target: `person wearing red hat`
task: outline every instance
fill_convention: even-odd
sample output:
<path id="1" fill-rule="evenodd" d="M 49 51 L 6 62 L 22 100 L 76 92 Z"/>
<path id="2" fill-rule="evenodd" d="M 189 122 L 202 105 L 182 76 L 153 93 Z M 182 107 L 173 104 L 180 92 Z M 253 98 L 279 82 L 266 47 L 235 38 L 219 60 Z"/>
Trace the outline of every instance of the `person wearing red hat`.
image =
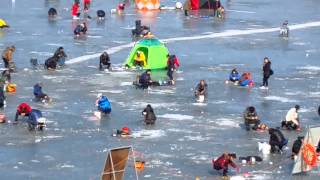
<path id="1" fill-rule="evenodd" d="M 19 121 L 18 120 L 18 117 L 21 116 L 26 117 L 24 116 L 29 116 L 29 115 L 32 110 L 32 108 L 26 103 L 21 103 L 17 108 L 17 110 L 15 118 L 15 122 Z"/>
<path id="2" fill-rule="evenodd" d="M 124 127 L 120 130 L 116 130 L 115 134 L 114 132 L 113 135 L 114 136 L 122 136 L 123 137 L 131 135 L 131 131 L 128 127 Z"/>

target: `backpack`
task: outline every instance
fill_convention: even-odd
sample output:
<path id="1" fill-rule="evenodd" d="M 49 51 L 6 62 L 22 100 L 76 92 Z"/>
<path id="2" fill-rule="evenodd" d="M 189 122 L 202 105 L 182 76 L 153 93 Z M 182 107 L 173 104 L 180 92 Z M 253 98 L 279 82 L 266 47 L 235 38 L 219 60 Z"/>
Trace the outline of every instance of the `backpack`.
<path id="1" fill-rule="evenodd" d="M 274 72 L 271 68 L 270 70 L 270 75 L 273 75 L 274 73 Z"/>

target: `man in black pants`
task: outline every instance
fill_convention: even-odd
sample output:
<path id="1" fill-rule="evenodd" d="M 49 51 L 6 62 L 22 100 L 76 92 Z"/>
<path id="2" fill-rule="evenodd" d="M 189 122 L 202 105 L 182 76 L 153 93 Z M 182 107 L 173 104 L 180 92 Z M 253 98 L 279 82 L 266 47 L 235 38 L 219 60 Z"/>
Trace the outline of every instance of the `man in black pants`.
<path id="1" fill-rule="evenodd" d="M 268 85 L 268 81 L 269 77 L 273 74 L 273 71 L 271 69 L 271 63 L 268 57 L 266 57 L 264 58 L 263 73 L 263 82 L 262 87 L 266 87 L 267 89 Z"/>
<path id="2" fill-rule="evenodd" d="M 271 147 L 271 153 L 275 153 L 277 149 L 278 146 L 278 151 L 281 152 L 282 152 L 282 150 L 283 146 L 287 145 L 288 141 L 284 136 L 280 130 L 271 128 L 269 130 L 270 140 L 269 138 L 269 143 Z"/>

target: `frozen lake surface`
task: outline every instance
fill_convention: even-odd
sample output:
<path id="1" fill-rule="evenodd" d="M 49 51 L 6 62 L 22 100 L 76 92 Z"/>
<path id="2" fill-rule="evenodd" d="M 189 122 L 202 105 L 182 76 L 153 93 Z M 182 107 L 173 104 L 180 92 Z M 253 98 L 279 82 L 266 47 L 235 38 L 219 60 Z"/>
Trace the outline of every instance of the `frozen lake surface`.
<path id="1" fill-rule="evenodd" d="M 99 179 L 108 148 L 131 145 L 142 155 L 147 163 L 144 172 L 140 175 L 140 179 L 157 179 L 188 180 L 198 176 L 202 179 L 219 179 L 220 174 L 212 170 L 211 159 L 226 151 L 236 152 L 238 156 L 259 155 L 257 143 L 261 141 L 268 141 L 269 135 L 265 133 L 246 132 L 243 127 L 242 113 L 247 105 L 255 106 L 262 121 L 272 127 L 279 126 L 287 111 L 297 103 L 302 107 L 301 116 L 303 128 L 302 136 L 308 125 L 318 125 L 320 120 L 315 110 L 319 106 L 320 90 L 320 29 L 320 0 L 299 0 L 222 0 L 227 12 L 225 21 L 206 17 L 209 13 L 201 11 L 200 16 L 185 17 L 182 11 L 168 11 L 141 13 L 134 11 L 132 4 L 122 16 L 108 14 L 116 6 L 119 1 L 94 0 L 91 7 L 91 17 L 97 9 L 106 9 L 107 15 L 105 23 L 99 23 L 95 20 L 90 20 L 87 38 L 80 40 L 73 39 L 73 29 L 77 23 L 70 18 L 71 1 L 55 0 L 16 0 L 0 0 L 0 16 L 10 24 L 11 28 L 7 30 L 0 30 L 0 52 L 7 46 L 14 44 L 17 50 L 14 56 L 19 72 L 12 75 L 18 89 L 16 94 L 7 96 L 6 114 L 12 121 L 17 105 L 22 102 L 28 102 L 35 108 L 41 109 L 49 121 L 45 132 L 29 133 L 25 124 L 0 124 L 0 179 Z M 129 85 L 136 77 L 136 72 L 122 72 L 106 73 L 98 71 L 98 59 L 96 55 L 107 49 L 110 53 L 112 63 L 119 66 L 123 63 L 129 53 L 132 41 L 130 35 L 136 19 L 141 19 L 144 25 L 148 25 L 156 36 L 166 42 L 170 52 L 179 56 L 182 65 L 178 74 L 176 86 L 153 88 L 148 94 Z M 291 152 L 291 145 L 298 135 L 294 132 L 285 132 L 290 145 L 283 155 L 267 155 L 262 163 L 251 166 L 241 166 L 241 173 L 250 172 L 257 179 L 319 179 L 319 172 L 312 172 L 305 175 L 291 176 L 292 162 L 288 157 Z M 63 46 L 69 58 L 66 69 L 51 72 L 30 69 L 29 58 L 36 57 L 42 64 L 59 46 Z M 257 87 L 249 89 L 226 85 L 224 82 L 233 67 L 237 68 L 242 72 L 251 71 Z M 113 109 L 111 115 L 101 120 L 96 120 L 93 116 L 96 95 L 100 92 L 106 94 L 111 101 Z M 44 91 L 53 97 L 54 103 L 47 106 L 41 105 L 32 101 L 32 86 L 37 82 L 44 82 Z M 258 88 L 262 80 L 261 67 L 264 56 L 270 58 L 275 73 L 270 80 L 270 89 L 264 92 Z M 201 78 L 208 82 L 209 90 L 208 102 L 204 104 L 195 103 L 193 96 L 193 89 Z M 148 103 L 152 104 L 158 117 L 155 127 L 147 127 L 143 125 L 141 111 Z M 135 138 L 127 139 L 115 138 L 111 136 L 112 130 L 128 125 L 134 132 Z M 285 19 L 293 27 L 288 40 L 279 37 L 277 29 Z M 60 17 L 55 21 L 48 21 L 47 12 L 50 7 L 56 7 Z M 129 166 L 125 179 L 133 179 L 132 165 Z M 163 0 L 161 4 L 173 6 L 175 1 Z"/>

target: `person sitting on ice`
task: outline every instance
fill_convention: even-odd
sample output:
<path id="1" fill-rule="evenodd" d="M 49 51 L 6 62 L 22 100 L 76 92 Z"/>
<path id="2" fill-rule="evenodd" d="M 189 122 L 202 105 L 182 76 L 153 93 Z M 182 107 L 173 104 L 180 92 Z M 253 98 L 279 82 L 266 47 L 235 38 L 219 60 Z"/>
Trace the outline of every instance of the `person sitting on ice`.
<path id="1" fill-rule="evenodd" d="M 289 130 L 300 130 L 300 126 L 299 117 L 298 110 L 299 112 L 300 107 L 299 105 L 295 105 L 295 107 L 290 109 L 287 113 L 284 121 L 281 122 L 281 127 L 284 128 L 288 129 Z"/>
<path id="2" fill-rule="evenodd" d="M 234 168 L 236 168 L 239 173 L 239 169 L 235 163 L 233 162 L 236 158 L 236 154 L 234 153 L 223 153 L 218 159 L 214 160 L 212 160 L 213 166 L 214 169 L 219 171 L 222 170 L 223 170 L 223 175 L 224 177 L 228 177 L 227 172 L 228 174 L 228 167 L 229 165 L 233 167 Z"/>
<path id="3" fill-rule="evenodd" d="M 33 93 L 37 101 L 43 101 L 41 102 L 45 101 L 49 102 L 50 100 L 49 96 L 47 94 L 43 93 L 42 88 L 42 83 L 38 83 L 34 85 L 33 89 Z"/>
<path id="4" fill-rule="evenodd" d="M 123 127 L 122 129 L 118 129 L 114 131 L 112 135 L 114 136 L 127 137 L 131 135 L 131 130 L 127 127 Z"/>
<path id="5" fill-rule="evenodd" d="M 271 153 L 275 153 L 277 151 L 281 153 L 282 153 L 282 150 L 283 146 L 287 145 L 288 141 L 284 136 L 282 132 L 278 129 L 270 128 L 269 130 L 270 140 L 269 138 L 269 143 L 271 147 Z"/>
<path id="6" fill-rule="evenodd" d="M 243 115 L 244 117 L 246 130 L 249 131 L 250 131 L 252 125 L 253 125 L 252 129 L 255 130 L 257 130 L 258 126 L 260 123 L 260 121 L 256 111 L 254 107 L 252 106 L 248 106 L 250 107 L 247 107 Z"/>
<path id="7" fill-rule="evenodd" d="M 234 82 L 238 82 L 240 80 L 240 76 L 236 68 L 232 69 L 232 70 L 229 76 L 229 81 Z"/>
<path id="8" fill-rule="evenodd" d="M 240 87 L 241 86 L 251 86 L 249 87 L 253 86 L 253 82 L 251 74 L 252 73 L 246 72 L 242 74 L 239 80 Z"/>
<path id="9" fill-rule="evenodd" d="M 57 64 L 58 60 L 57 57 L 53 57 L 55 56 L 51 57 L 46 60 L 44 65 L 45 69 L 50 70 L 55 70 L 57 68 Z"/>
<path id="10" fill-rule="evenodd" d="M 13 121 L 17 122 L 18 121 L 18 117 L 20 116 L 24 117 L 26 116 L 28 117 L 30 113 L 32 110 L 32 109 L 29 104 L 25 103 L 21 103 L 17 108 L 17 113 L 16 111 L 15 120 Z"/>
<path id="11" fill-rule="evenodd" d="M 48 11 L 48 16 L 51 18 L 53 18 L 57 16 L 57 10 L 54 8 L 50 8 Z"/>
<path id="12" fill-rule="evenodd" d="M 289 36 L 289 32 L 288 21 L 286 20 L 287 21 L 283 22 L 282 26 L 280 28 L 280 35 L 284 37 L 288 37 Z"/>
<path id="13" fill-rule="evenodd" d="M 102 10 L 98 10 L 97 12 L 97 16 L 99 20 L 104 20 L 105 19 L 105 15 L 106 15 L 105 11 Z"/>
<path id="14" fill-rule="evenodd" d="M 144 117 L 144 121 L 146 124 L 147 125 L 152 125 L 154 124 L 156 120 L 156 116 L 153 109 L 149 103 L 144 110 L 143 109 L 142 113 Z"/>
<path id="15" fill-rule="evenodd" d="M 135 29 L 132 30 L 132 36 L 137 37 L 142 37 L 148 33 L 149 31 L 150 33 L 150 28 L 146 26 L 141 25 L 141 20 L 136 20 L 135 23 L 135 27 L 136 25 Z"/>
<path id="16" fill-rule="evenodd" d="M 206 97 L 208 96 L 208 87 L 205 81 L 206 80 L 200 80 L 200 81 L 196 87 L 195 90 L 195 97 L 203 96 Z"/>
<path id="17" fill-rule="evenodd" d="M 149 70 L 147 70 L 140 76 L 139 81 L 140 86 L 141 84 L 142 89 L 148 89 L 149 86 L 153 84 L 153 81 L 151 79 L 151 70 L 147 69 Z"/>
<path id="18" fill-rule="evenodd" d="M 100 92 L 97 97 L 98 99 L 96 101 L 96 106 L 97 106 L 99 111 L 102 113 L 107 114 L 111 113 L 111 105 L 107 97 L 103 95 Z"/>
<path id="19" fill-rule="evenodd" d="M 134 65 L 140 67 L 145 67 L 146 65 L 146 58 L 144 52 L 140 51 L 137 51 L 134 57 Z"/>
<path id="20" fill-rule="evenodd" d="M 57 64 L 62 67 L 63 66 L 65 65 L 65 60 L 67 57 L 66 53 L 65 52 L 63 47 L 60 47 L 55 51 L 54 56 L 55 57 L 57 58 Z"/>
<path id="21" fill-rule="evenodd" d="M 74 30 L 74 35 L 78 37 L 82 34 L 86 34 L 87 30 L 87 26 L 85 22 L 82 23 L 76 26 L 76 28 Z"/>
<path id="22" fill-rule="evenodd" d="M 45 126 L 45 118 L 42 117 L 42 113 L 41 111 L 36 109 L 32 109 L 29 115 L 29 117 L 27 121 L 29 130 L 32 131 L 36 129 L 37 128 L 39 130 L 43 130 L 43 129 Z"/>
<path id="23" fill-rule="evenodd" d="M 106 51 L 102 53 L 100 57 L 99 68 L 100 71 L 105 70 L 105 69 L 110 70 L 111 65 L 110 58 L 107 52 Z"/>
<path id="24" fill-rule="evenodd" d="M 292 148 L 292 156 L 291 154 L 292 159 L 296 159 L 296 158 L 300 151 L 301 147 L 303 143 L 304 137 L 302 136 L 298 136 L 296 140 L 294 142 Z"/>

